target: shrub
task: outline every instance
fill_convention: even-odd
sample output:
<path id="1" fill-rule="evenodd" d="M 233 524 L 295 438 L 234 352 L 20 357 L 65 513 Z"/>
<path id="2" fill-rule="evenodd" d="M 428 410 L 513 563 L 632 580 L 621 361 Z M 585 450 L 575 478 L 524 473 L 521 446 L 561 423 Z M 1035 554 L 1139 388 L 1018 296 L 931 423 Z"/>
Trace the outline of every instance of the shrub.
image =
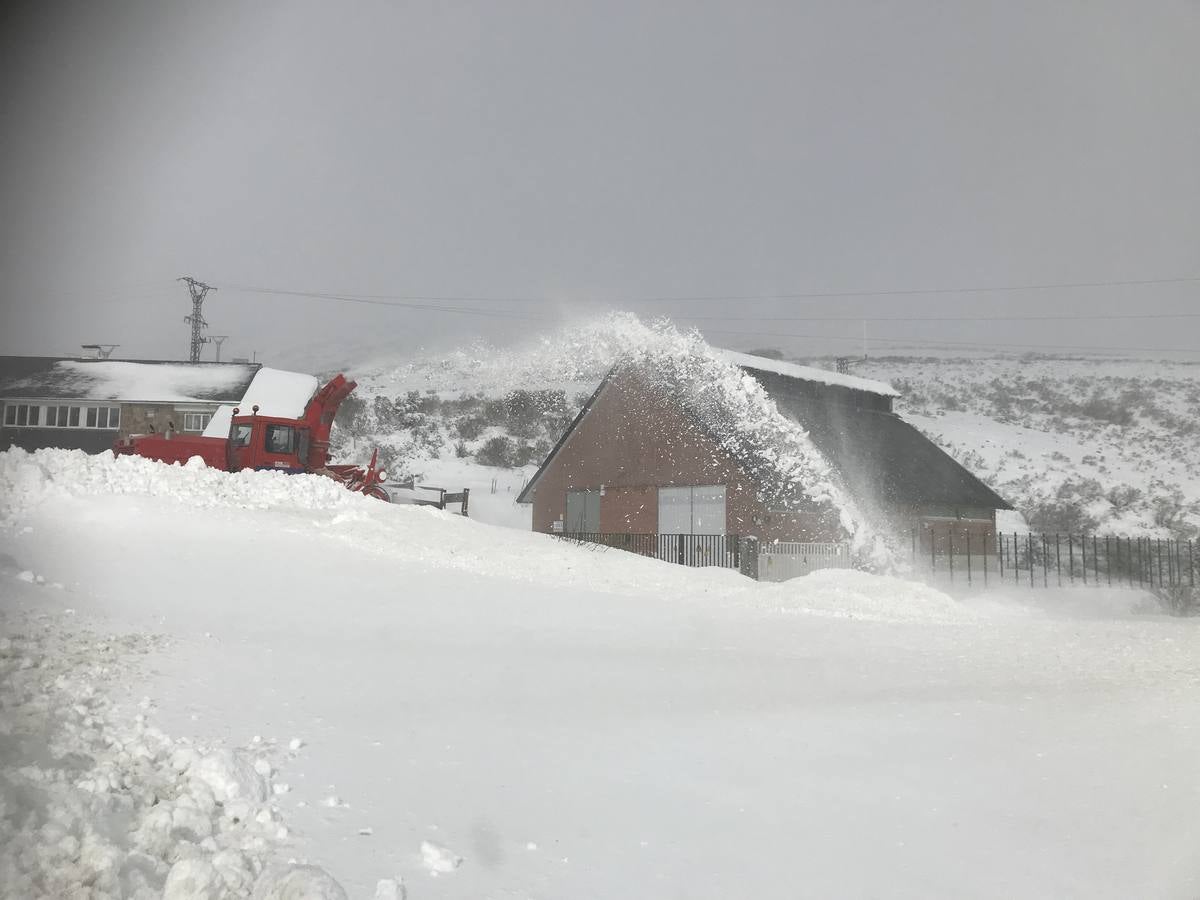
<path id="1" fill-rule="evenodd" d="M 501 436 L 489 438 L 476 453 L 475 457 L 477 462 L 484 465 L 503 467 L 511 466 L 514 455 L 514 444 L 511 439 Z"/>

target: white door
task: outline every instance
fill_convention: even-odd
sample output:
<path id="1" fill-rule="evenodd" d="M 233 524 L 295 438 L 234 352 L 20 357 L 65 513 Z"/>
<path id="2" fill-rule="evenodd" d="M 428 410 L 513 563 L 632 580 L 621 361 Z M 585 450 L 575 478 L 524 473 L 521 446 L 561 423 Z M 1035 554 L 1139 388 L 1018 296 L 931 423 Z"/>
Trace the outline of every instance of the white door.
<path id="1" fill-rule="evenodd" d="M 726 533 L 726 489 L 723 484 L 701 486 L 659 487 L 658 492 L 658 533 L 663 534 L 696 534 L 721 535 Z"/>
<path id="2" fill-rule="evenodd" d="M 697 486 L 692 488 L 692 534 L 723 535 L 726 531 L 726 489 L 723 484 L 713 486 Z"/>
<path id="3" fill-rule="evenodd" d="M 658 534 L 690 534 L 692 518 L 691 505 L 692 501 L 692 489 L 689 485 L 682 487 L 659 487 L 658 492 Z"/>

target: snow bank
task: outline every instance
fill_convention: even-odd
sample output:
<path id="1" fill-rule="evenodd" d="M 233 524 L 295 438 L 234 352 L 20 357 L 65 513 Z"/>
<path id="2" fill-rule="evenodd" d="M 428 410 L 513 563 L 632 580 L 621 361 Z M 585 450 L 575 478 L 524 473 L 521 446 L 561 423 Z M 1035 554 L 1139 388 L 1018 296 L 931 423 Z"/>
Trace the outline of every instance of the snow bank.
<path id="1" fill-rule="evenodd" d="M 344 489 L 338 483 L 321 476 L 245 470 L 233 474 L 210 468 L 193 459 L 186 466 L 170 465 L 134 456 L 114 457 L 110 452 L 92 456 L 77 450 L 45 449 L 30 453 L 15 447 L 0 453 L 0 523 L 12 522 L 51 496 L 75 496 L 137 494 L 170 498 L 195 509 L 224 507 L 258 509 L 281 507 L 308 509 L 352 508 L 363 502 L 378 502 Z"/>
<path id="2" fill-rule="evenodd" d="M 781 611 L 866 621 L 885 622 L 944 623 L 978 622 L 980 616 L 942 591 L 922 583 L 852 570 L 827 569 L 771 586 L 764 599 Z"/>
<path id="3" fill-rule="evenodd" d="M 288 418 L 298 418 L 302 416 L 308 403 L 319 387 L 318 379 L 310 375 L 262 367 L 256 374 L 237 407 L 248 414 L 256 404 L 261 415 Z M 224 437 L 228 435 L 234 406 L 223 406 L 216 411 L 202 434 L 209 437 Z"/>
<path id="4" fill-rule="evenodd" d="M 0 640 L 0 846 L 0 880 L 6 896 L 116 897 L 177 899 L 302 896 L 338 900 L 346 895 L 321 869 L 305 875 L 308 893 L 286 893 L 297 876 L 282 881 L 267 865 L 288 833 L 277 806 L 268 801 L 273 748 L 263 744 L 241 749 L 214 748 L 171 738 L 149 723 L 151 704 L 145 699 L 133 717 L 114 705 L 104 689 L 121 678 L 131 655 L 151 651 L 161 642 L 145 635 L 110 637 L 70 632 L 24 615 L 7 615 L 1 620 L 6 637 Z"/>
<path id="5" fill-rule="evenodd" d="M 150 402 L 182 402 L 236 396 L 254 367 L 242 364 L 201 364 L 141 363 L 125 361 L 83 361 L 65 360 L 57 363 L 56 368 L 75 381 L 86 383 L 86 399 L 103 399 Z"/>

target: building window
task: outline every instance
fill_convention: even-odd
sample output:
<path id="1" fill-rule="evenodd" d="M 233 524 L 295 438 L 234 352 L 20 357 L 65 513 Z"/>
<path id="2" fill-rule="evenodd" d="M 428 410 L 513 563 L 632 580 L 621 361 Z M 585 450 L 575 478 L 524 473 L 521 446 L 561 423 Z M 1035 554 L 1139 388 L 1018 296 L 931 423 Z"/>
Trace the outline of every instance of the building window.
<path id="1" fill-rule="evenodd" d="M 600 529 L 600 492 L 596 490 L 580 490 L 576 491 L 568 491 L 566 497 L 566 507 L 565 532 L 590 534 L 599 533 Z"/>
<path id="2" fill-rule="evenodd" d="M 708 534 L 723 535 L 726 531 L 726 487 L 722 485 L 703 485 L 699 486 L 684 486 L 662 487 L 658 488 L 658 530 L 660 534 Z"/>
<path id="3" fill-rule="evenodd" d="M 4 425 L 10 427 L 65 428 L 93 428 L 116 429 L 120 425 L 120 407 L 53 404 L 5 403 L 4 416 Z"/>
<path id="4" fill-rule="evenodd" d="M 183 415 L 183 430 L 186 432 L 202 432 L 207 426 L 212 417 L 212 413 L 185 412 Z"/>

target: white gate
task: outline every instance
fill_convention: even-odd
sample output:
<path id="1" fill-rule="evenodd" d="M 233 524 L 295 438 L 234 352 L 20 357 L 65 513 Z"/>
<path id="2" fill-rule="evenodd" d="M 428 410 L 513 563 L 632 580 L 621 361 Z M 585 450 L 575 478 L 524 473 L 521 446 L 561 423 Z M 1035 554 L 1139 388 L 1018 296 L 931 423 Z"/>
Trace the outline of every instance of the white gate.
<path id="1" fill-rule="evenodd" d="M 759 580 L 777 582 L 805 575 L 815 570 L 829 568 L 851 568 L 848 543 L 773 542 L 761 545 L 759 561 Z"/>

